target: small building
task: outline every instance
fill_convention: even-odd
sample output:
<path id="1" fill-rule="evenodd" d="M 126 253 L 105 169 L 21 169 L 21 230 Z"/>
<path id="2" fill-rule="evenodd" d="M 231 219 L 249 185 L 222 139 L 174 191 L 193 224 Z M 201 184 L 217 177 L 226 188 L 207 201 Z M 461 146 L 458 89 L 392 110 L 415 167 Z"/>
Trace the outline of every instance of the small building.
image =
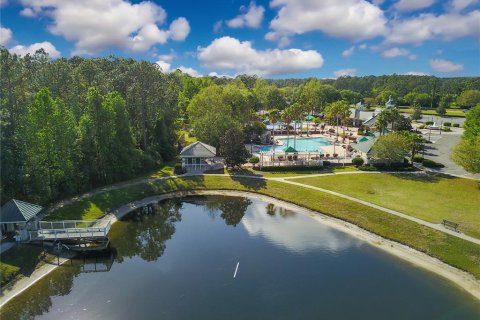
<path id="1" fill-rule="evenodd" d="M 37 217 L 39 213 L 44 209 L 40 206 L 19 200 L 13 199 L 5 203 L 0 212 L 0 222 L 2 238 L 9 235 L 14 237 L 16 241 L 28 240 L 28 230 L 36 228 Z"/>
<path id="2" fill-rule="evenodd" d="M 215 170 L 220 169 L 224 167 L 224 163 L 223 158 L 217 156 L 216 152 L 216 148 L 205 143 L 198 141 L 185 147 L 184 147 L 180 153 L 180 157 L 182 161 L 182 167 L 188 172 L 194 172 L 192 171 L 202 172 L 208 170 Z"/>
<path id="3" fill-rule="evenodd" d="M 365 136 L 358 139 L 357 143 L 351 144 L 351 146 L 356 154 L 364 159 L 365 163 L 366 164 L 374 162 L 373 160 L 372 162 L 372 148 L 378 139 L 378 137 L 376 136 Z"/>
<path id="4" fill-rule="evenodd" d="M 389 96 L 389 100 L 385 103 L 385 107 L 388 109 L 392 109 L 392 108 L 396 107 L 396 104 L 393 99 L 392 96 Z"/>

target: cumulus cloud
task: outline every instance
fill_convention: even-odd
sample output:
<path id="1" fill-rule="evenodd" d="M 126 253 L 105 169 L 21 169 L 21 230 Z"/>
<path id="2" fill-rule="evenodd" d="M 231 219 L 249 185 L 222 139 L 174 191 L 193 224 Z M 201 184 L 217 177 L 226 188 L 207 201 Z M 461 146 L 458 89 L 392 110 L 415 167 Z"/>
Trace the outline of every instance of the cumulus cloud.
<path id="1" fill-rule="evenodd" d="M 408 43 L 414 43 L 419 44 L 432 39 L 440 38 L 446 40 L 450 40 L 463 37 L 472 36 L 480 37 L 480 29 L 477 22 L 480 21 L 480 11 L 476 10 L 464 15 L 453 13 L 449 13 L 437 16 L 432 14 L 422 14 L 413 18 L 405 20 L 397 20 L 392 23 L 392 29 L 386 40 L 388 43 L 397 43 L 401 44 Z"/>
<path id="2" fill-rule="evenodd" d="M 8 28 L 0 27 L 0 45 L 2 46 L 6 46 L 12 38 L 12 31 Z"/>
<path id="3" fill-rule="evenodd" d="M 199 49 L 198 57 L 202 64 L 212 69 L 223 70 L 234 70 L 238 73 L 255 74 L 260 76 L 293 73 L 323 66 L 323 58 L 319 52 L 312 50 L 306 50 L 294 49 L 282 50 L 278 49 L 270 50 L 257 50 L 252 47 L 252 43 L 248 41 L 241 42 L 237 39 L 230 37 L 222 37 L 214 40 L 209 46 Z"/>
<path id="4" fill-rule="evenodd" d="M 447 9 L 453 12 L 460 12 L 469 7 L 475 4 L 479 3 L 479 0 L 453 0 L 449 2 L 447 6 Z"/>
<path id="5" fill-rule="evenodd" d="M 462 64 L 458 64 L 448 60 L 440 59 L 432 59 L 434 60 L 430 60 L 430 65 L 432 69 L 433 70 L 439 72 L 445 73 L 458 72 L 463 70 L 463 66 Z"/>
<path id="6" fill-rule="evenodd" d="M 351 56 L 354 52 L 355 48 L 355 46 L 353 46 L 347 49 L 342 52 L 342 57 L 347 58 Z"/>
<path id="7" fill-rule="evenodd" d="M 201 77 L 202 75 L 196 70 L 192 68 L 188 67 L 181 66 L 177 68 L 177 69 L 193 77 Z"/>
<path id="8" fill-rule="evenodd" d="M 8 50 L 12 53 L 15 54 L 22 56 L 29 54 L 33 55 L 36 51 L 40 49 L 44 49 L 49 55 L 52 58 L 57 58 L 60 56 L 60 52 L 56 49 L 54 45 L 49 42 L 43 42 L 39 43 L 35 43 L 30 45 L 19 45 L 15 46 Z"/>
<path id="9" fill-rule="evenodd" d="M 399 0 L 394 6 L 395 9 L 399 11 L 404 12 L 413 11 L 429 7 L 436 1 L 434 0 Z"/>
<path id="10" fill-rule="evenodd" d="M 254 1 L 250 2 L 248 9 L 245 5 L 240 7 L 240 12 L 243 12 L 233 19 L 226 21 L 227 26 L 231 28 L 239 28 L 246 27 L 255 28 L 259 28 L 263 20 L 265 10 L 263 6 L 257 6 Z"/>
<path id="11" fill-rule="evenodd" d="M 0 8 L 5 6 L 9 3 L 8 2 L 7 0 L 0 0 Z"/>
<path id="12" fill-rule="evenodd" d="M 69 41 L 75 42 L 75 54 L 90 54 L 113 48 L 140 51 L 144 51 L 156 44 L 162 44 L 169 40 L 180 41 L 184 40 L 190 31 L 190 27 L 186 18 L 179 18 L 173 21 L 167 30 L 158 28 L 166 21 L 166 13 L 164 9 L 153 2 L 147 1 L 133 4 L 125 0 L 92 0 L 86 1 L 40 0 L 19 0 L 24 7 L 21 14 L 33 16 L 40 15 L 49 20 L 48 30 L 53 34 L 63 37 Z"/>
<path id="13" fill-rule="evenodd" d="M 170 72 L 171 68 L 171 64 L 162 60 L 157 61 L 156 63 L 161 69 L 164 73 L 166 73 Z"/>
<path id="14" fill-rule="evenodd" d="M 416 59 L 416 55 L 410 53 L 408 49 L 394 47 L 383 51 L 382 54 L 383 57 L 387 58 L 406 57 L 410 59 L 410 60 L 414 60 Z"/>
<path id="15" fill-rule="evenodd" d="M 410 71 L 405 73 L 404 74 L 404 75 L 408 75 L 421 76 L 428 76 L 429 74 L 423 72 L 417 71 Z"/>
<path id="16" fill-rule="evenodd" d="M 274 35 L 269 36 L 270 39 L 279 39 L 296 34 L 301 34 L 312 31 L 320 31 L 332 37 L 343 38 L 357 41 L 360 40 L 373 38 L 385 34 L 387 30 L 387 21 L 382 10 L 370 2 L 363 0 L 324 0 L 320 1 L 304 0 L 272 0 L 270 4 L 272 8 L 278 8 L 278 15 L 271 21 L 270 26 Z"/>
<path id="17" fill-rule="evenodd" d="M 348 68 L 346 69 L 342 69 L 334 71 L 334 78 L 337 78 L 345 76 L 355 76 L 357 71 L 357 70 L 352 68 Z"/>
<path id="18" fill-rule="evenodd" d="M 224 78 L 233 78 L 232 76 L 225 74 L 219 74 L 216 72 L 211 72 L 207 75 L 211 77 Z"/>
<path id="19" fill-rule="evenodd" d="M 175 59 L 177 55 L 176 55 L 175 51 L 171 50 L 170 53 L 166 54 L 159 54 L 158 56 L 159 60 L 167 62 L 171 62 Z"/>

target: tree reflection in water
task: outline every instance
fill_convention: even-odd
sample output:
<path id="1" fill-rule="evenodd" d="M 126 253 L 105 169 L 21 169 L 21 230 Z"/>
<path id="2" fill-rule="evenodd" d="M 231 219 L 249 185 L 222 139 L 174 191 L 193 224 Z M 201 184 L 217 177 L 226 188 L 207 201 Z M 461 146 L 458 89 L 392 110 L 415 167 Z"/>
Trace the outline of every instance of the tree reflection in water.
<path id="1" fill-rule="evenodd" d="M 171 238 L 175 231 L 175 223 L 181 221 L 181 214 L 182 202 L 178 199 L 172 199 L 148 206 L 146 210 L 142 208 L 130 213 L 124 220 L 120 221 L 113 225 L 110 235 L 112 246 L 116 248 L 117 252 L 116 261 L 121 263 L 125 257 L 131 258 L 137 256 L 141 257 L 144 261 L 155 261 L 163 255 L 166 247 L 165 242 Z"/>
<path id="2" fill-rule="evenodd" d="M 220 211 L 220 217 L 225 221 L 226 225 L 233 225 L 234 227 L 238 225 L 242 219 L 251 203 L 252 203 L 250 199 L 241 197 L 230 197 L 220 196 L 210 197 L 203 197 L 202 196 L 203 200 L 197 199 L 196 203 L 202 202 L 200 203 L 205 206 L 211 215 L 215 215 L 216 212 Z"/>
<path id="3" fill-rule="evenodd" d="M 273 204 L 272 203 L 268 203 L 266 206 L 266 213 L 271 216 L 275 216 L 278 212 L 278 215 L 284 218 L 294 217 L 296 214 L 296 212 L 289 210 L 283 207 L 277 207 Z"/>

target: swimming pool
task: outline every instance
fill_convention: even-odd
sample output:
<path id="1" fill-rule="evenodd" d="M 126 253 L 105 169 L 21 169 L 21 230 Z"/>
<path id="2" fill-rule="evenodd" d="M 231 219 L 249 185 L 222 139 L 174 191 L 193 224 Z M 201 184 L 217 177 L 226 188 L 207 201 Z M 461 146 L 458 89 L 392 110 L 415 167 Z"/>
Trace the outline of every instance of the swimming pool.
<path id="1" fill-rule="evenodd" d="M 322 151 L 322 146 L 327 146 L 331 145 L 328 139 L 321 137 L 315 138 L 296 138 L 294 143 L 294 138 L 282 139 L 277 139 L 282 141 L 284 145 L 272 146 L 262 146 L 259 148 L 260 152 L 268 152 L 272 151 L 279 152 L 283 152 L 286 147 L 289 146 L 294 147 L 297 151 L 302 152 L 315 152 Z"/>

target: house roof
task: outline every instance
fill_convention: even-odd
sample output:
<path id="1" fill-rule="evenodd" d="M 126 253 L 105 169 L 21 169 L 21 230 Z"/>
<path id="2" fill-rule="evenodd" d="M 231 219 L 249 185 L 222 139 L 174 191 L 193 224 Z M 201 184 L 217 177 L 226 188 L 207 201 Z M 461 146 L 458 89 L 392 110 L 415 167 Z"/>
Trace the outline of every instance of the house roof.
<path id="1" fill-rule="evenodd" d="M 216 148 L 214 147 L 199 141 L 196 142 L 185 147 L 184 147 L 180 153 L 180 157 L 196 157 L 207 158 L 216 157 Z"/>
<path id="2" fill-rule="evenodd" d="M 353 149 L 361 152 L 366 154 L 370 153 L 371 150 L 378 138 L 376 137 L 368 137 L 367 140 L 353 144 L 351 144 L 351 145 Z"/>
<path id="3" fill-rule="evenodd" d="M 36 216 L 43 208 L 40 206 L 22 201 L 14 199 L 12 199 L 5 204 L 1 209 L 0 214 L 0 223 L 17 222 L 26 222 L 30 220 Z"/>
<path id="4" fill-rule="evenodd" d="M 375 115 L 363 122 L 363 125 L 368 127 L 370 128 L 374 126 L 375 124 L 377 115 Z"/>

